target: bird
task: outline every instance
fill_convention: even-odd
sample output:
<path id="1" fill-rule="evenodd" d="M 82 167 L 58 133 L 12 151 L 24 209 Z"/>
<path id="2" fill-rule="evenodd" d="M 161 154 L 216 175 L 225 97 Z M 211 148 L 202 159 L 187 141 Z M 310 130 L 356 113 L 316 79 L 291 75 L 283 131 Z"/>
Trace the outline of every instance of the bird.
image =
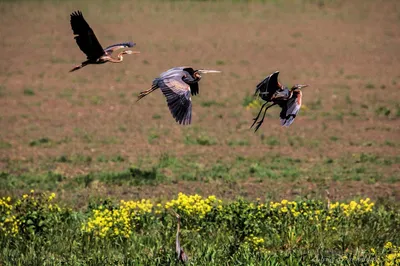
<path id="1" fill-rule="evenodd" d="M 116 59 L 110 56 L 113 52 L 119 49 L 131 48 L 135 46 L 136 44 L 132 42 L 125 42 L 112 45 L 107 47 L 104 50 L 101 45 L 97 39 L 93 31 L 85 20 L 83 16 L 81 11 L 74 11 L 70 16 L 70 22 L 75 39 L 77 44 L 83 53 L 85 53 L 87 57 L 87 60 L 76 66 L 68 72 L 75 71 L 90 64 L 102 64 L 107 62 L 118 63 L 123 62 L 123 55 L 128 54 L 139 54 L 139 51 L 125 50 L 119 53 Z"/>
<path id="2" fill-rule="evenodd" d="M 176 241 L 176 252 L 178 261 L 185 263 L 188 261 L 188 258 L 186 254 L 180 245 L 179 237 L 180 229 L 180 215 L 175 212 L 174 210 L 170 209 L 170 210 L 176 217 L 178 222 L 177 224 Z"/>
<path id="3" fill-rule="evenodd" d="M 199 85 L 198 83 L 202 77 L 201 74 L 210 73 L 221 73 L 217 70 L 207 70 L 203 69 L 195 70 L 192 67 L 186 66 L 172 68 L 164 72 L 158 77 L 153 80 L 152 87 L 145 91 L 140 92 L 138 96 L 137 101 L 159 88 L 160 88 L 166 98 L 167 104 L 172 115 L 179 124 L 183 125 L 187 125 L 191 124 L 192 112 L 192 108 L 191 95 L 195 95 L 199 94 Z"/>
<path id="4" fill-rule="evenodd" d="M 309 86 L 310 85 L 297 84 L 293 85 L 291 89 L 285 86 L 278 82 L 279 71 L 276 71 L 268 76 L 256 86 L 256 88 L 254 96 L 258 96 L 265 101 L 260 110 L 257 116 L 253 119 L 254 121 L 250 128 L 252 128 L 256 123 L 258 121 L 255 132 L 259 129 L 263 122 L 267 111 L 271 106 L 278 105 L 282 109 L 280 113 L 280 119 L 281 125 L 286 127 L 290 126 L 293 122 L 299 111 L 302 103 L 302 93 L 301 89 Z M 258 120 L 260 116 L 263 109 L 264 109 L 264 113 L 262 118 L 259 122 Z M 272 102 L 268 107 L 267 104 Z"/>

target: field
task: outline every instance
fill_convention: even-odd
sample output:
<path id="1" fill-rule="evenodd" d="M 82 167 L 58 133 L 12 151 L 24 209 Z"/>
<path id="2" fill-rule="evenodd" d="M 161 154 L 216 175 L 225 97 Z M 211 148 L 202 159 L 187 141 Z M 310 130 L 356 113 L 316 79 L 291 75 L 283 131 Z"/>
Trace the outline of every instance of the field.
<path id="1" fill-rule="evenodd" d="M 176 206 L 175 211 L 182 212 L 182 243 L 192 265 L 222 264 L 227 265 L 274 265 L 307 263 L 312 264 L 382 264 L 399 255 L 400 209 L 400 97 L 397 92 L 400 88 L 400 5 L 397 0 L 335 1 L 326 0 L 240 1 L 0 1 L 0 195 L 4 204 L 0 206 L 1 242 L 0 265 L 139 265 L 177 263 L 174 254 L 175 220 L 164 205 L 182 195 L 216 196 L 224 207 L 215 206 L 201 218 Z M 200 83 L 200 95 L 192 97 L 193 113 L 192 126 L 177 125 L 169 112 L 162 93 L 157 91 L 136 103 L 138 93 L 150 87 L 153 79 L 169 68 L 182 65 L 221 70 L 221 74 L 204 75 Z M 260 104 L 252 96 L 257 83 L 276 70 L 280 71 L 280 81 L 288 86 L 298 83 L 311 85 L 303 90 L 303 106 L 294 123 L 288 129 L 280 126 L 278 108 L 269 110 L 264 124 L 256 134 L 249 128 Z M 80 9 L 103 46 L 133 40 L 140 55 L 125 55 L 123 63 L 88 66 L 73 73 L 67 72 L 86 58 L 75 43 L 69 22 L 69 13 Z M 136 202 L 147 198 L 153 205 L 149 214 L 131 208 L 129 222 L 133 226 L 129 237 L 87 235 L 82 226 L 88 222 L 98 208 L 118 210 L 122 207 L 120 200 Z M 338 218 L 335 230 L 318 231 L 317 224 L 310 225 L 309 217 L 285 215 L 274 211 L 273 204 L 283 200 L 307 205 L 318 219 Z M 330 212 L 333 202 L 350 204 L 367 198 L 374 204 L 371 210 L 347 215 L 343 206 L 333 216 Z M 61 207 L 53 211 L 47 199 L 34 205 L 35 200 L 56 194 L 51 202 Z M 251 205 L 265 204 L 263 217 Z M 254 232 L 243 228 L 245 224 L 257 225 Z M 26 218 L 29 213 L 41 214 L 40 218 Z M 38 229 L 46 224 L 55 231 Z M 146 221 L 137 224 L 137 216 Z M 65 246 L 57 242 L 66 238 Z M 235 215 L 227 213 L 236 207 Z M 232 224 L 227 217 L 240 222 Z M 267 224 L 267 216 L 274 220 Z"/>

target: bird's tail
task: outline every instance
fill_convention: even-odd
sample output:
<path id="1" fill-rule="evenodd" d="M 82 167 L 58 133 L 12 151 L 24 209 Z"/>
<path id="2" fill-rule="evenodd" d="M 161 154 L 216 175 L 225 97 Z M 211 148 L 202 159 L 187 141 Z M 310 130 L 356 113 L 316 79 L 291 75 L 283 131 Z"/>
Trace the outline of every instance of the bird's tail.
<path id="1" fill-rule="evenodd" d="M 76 66 L 72 69 L 68 72 L 73 72 L 82 68 L 88 64 L 86 61 L 82 63 L 81 64 Z"/>
<path id="2" fill-rule="evenodd" d="M 138 96 L 137 101 L 138 101 L 155 90 L 159 88 L 158 87 L 156 84 L 153 84 L 151 88 L 142 92 L 140 92 L 140 94 Z"/>

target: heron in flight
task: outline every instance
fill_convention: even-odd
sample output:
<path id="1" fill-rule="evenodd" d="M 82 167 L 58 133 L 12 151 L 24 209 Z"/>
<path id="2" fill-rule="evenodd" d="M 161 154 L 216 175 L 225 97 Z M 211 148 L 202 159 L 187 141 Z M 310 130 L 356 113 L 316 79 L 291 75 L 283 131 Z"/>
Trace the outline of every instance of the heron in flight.
<path id="1" fill-rule="evenodd" d="M 76 11 L 69 16 L 71 17 L 70 21 L 73 32 L 73 34 L 78 35 L 74 37 L 81 51 L 87 55 L 87 60 L 78 65 L 69 71 L 72 72 L 82 68 L 83 67 L 90 64 L 102 64 L 107 62 L 118 63 L 123 62 L 123 55 L 128 54 L 138 54 L 141 52 L 129 50 L 125 50 L 119 53 L 116 59 L 110 56 L 113 52 L 119 49 L 131 48 L 136 44 L 132 42 L 127 42 L 115 44 L 103 49 L 101 45 L 97 39 L 93 31 L 85 20 L 81 12 L 82 11 Z"/>
<path id="2" fill-rule="evenodd" d="M 195 70 L 190 67 L 185 66 L 181 67 L 176 67 L 168 70 L 160 75 L 160 77 L 154 79 L 151 88 L 139 93 L 137 101 L 138 101 L 147 95 L 159 88 L 160 88 L 166 98 L 167 104 L 172 115 L 179 124 L 187 125 L 191 123 L 192 111 L 191 95 L 197 95 L 199 92 L 199 82 L 201 78 L 201 74 L 210 73 L 220 73 L 220 71 L 214 70 Z"/>
<path id="3" fill-rule="evenodd" d="M 279 83 L 278 80 L 279 71 L 276 71 L 268 76 L 256 86 L 255 95 L 266 101 L 262 106 L 257 116 L 253 119 L 254 121 L 251 127 L 252 128 L 255 124 L 258 121 L 255 131 L 256 132 L 262 124 L 264 120 L 267 110 L 274 105 L 278 105 L 282 109 L 280 113 L 280 117 L 281 125 L 286 127 L 290 126 L 293 122 L 299 111 L 302 103 L 302 93 L 301 89 L 306 87 L 310 85 L 295 84 L 291 89 Z M 264 113 L 262 118 L 259 122 L 258 120 L 260 116 L 263 109 L 264 109 Z M 268 107 L 267 104 L 272 102 Z"/>

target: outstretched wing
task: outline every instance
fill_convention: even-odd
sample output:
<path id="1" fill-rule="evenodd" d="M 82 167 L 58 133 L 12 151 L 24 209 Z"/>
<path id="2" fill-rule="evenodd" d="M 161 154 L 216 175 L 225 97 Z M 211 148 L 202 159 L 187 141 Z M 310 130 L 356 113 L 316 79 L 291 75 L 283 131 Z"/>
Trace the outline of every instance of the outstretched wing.
<path id="1" fill-rule="evenodd" d="M 72 13 L 70 21 L 73 32 L 75 36 L 75 39 L 80 49 L 86 54 L 88 59 L 95 60 L 105 54 L 103 49 L 96 37 L 93 31 L 85 20 L 80 10 Z"/>
<path id="2" fill-rule="evenodd" d="M 108 54 L 110 54 L 116 50 L 126 48 L 130 48 L 135 46 L 136 44 L 132 42 L 127 42 L 123 43 L 116 44 L 109 46 L 103 50 Z"/>
<path id="3" fill-rule="evenodd" d="M 297 91 L 295 92 L 294 92 L 292 97 L 282 106 L 282 110 L 280 114 L 280 117 L 281 125 L 287 127 L 291 125 L 296 117 L 301 107 L 302 101 L 302 95 L 301 91 Z"/>
<path id="4" fill-rule="evenodd" d="M 192 109 L 190 86 L 183 81 L 182 78 L 184 74 L 181 69 L 173 69 L 170 71 L 164 72 L 158 80 L 158 85 L 166 98 L 168 106 L 172 115 L 179 124 L 187 125 L 191 123 Z"/>
<path id="5" fill-rule="evenodd" d="M 276 71 L 268 76 L 256 86 L 256 88 L 254 96 L 259 96 L 264 100 L 268 102 L 275 93 L 276 91 L 281 89 L 282 87 L 278 80 L 279 71 Z"/>

